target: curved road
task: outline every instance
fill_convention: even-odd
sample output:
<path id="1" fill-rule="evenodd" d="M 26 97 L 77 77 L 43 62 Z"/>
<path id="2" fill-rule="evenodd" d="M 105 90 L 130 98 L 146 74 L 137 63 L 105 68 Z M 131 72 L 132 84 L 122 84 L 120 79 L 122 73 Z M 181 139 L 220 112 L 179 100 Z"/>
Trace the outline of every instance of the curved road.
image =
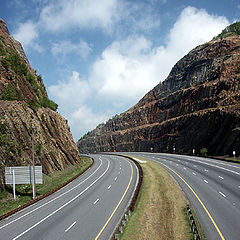
<path id="1" fill-rule="evenodd" d="M 168 171 L 177 181 L 183 190 L 190 203 L 194 208 L 203 229 L 208 240 L 240 240 L 240 164 L 230 163 L 218 160 L 188 156 L 156 153 L 132 153 L 129 155 L 133 155 L 156 161 L 158 163 Z"/>
<path id="2" fill-rule="evenodd" d="M 74 181 L 50 196 L 19 212 L 0 222 L 0 239 L 9 240 L 23 239 L 46 240 L 55 240 L 80 239 L 84 240 L 89 239 L 103 239 L 105 240 L 110 238 L 117 224 L 120 220 L 129 202 L 136 185 L 137 177 L 137 169 L 135 164 L 122 157 L 114 156 L 109 156 L 93 155 L 95 163 L 91 169 L 90 169 Z"/>

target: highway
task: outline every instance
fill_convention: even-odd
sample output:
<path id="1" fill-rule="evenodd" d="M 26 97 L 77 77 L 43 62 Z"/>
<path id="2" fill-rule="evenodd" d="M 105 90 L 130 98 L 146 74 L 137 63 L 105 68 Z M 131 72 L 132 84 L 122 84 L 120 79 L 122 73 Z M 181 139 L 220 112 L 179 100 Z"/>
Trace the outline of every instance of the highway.
<path id="1" fill-rule="evenodd" d="M 211 159 L 188 156 L 170 154 L 156 153 L 125 153 L 127 154 L 155 161 L 161 166 L 167 170 L 179 184 L 190 203 L 193 207 L 204 231 L 207 240 L 240 240 L 240 164 L 231 163 L 223 161 Z"/>
<path id="2" fill-rule="evenodd" d="M 137 181 L 138 171 L 134 163 L 122 157 L 114 156 L 92 155 L 96 163 L 91 168 L 78 178 L 57 192 L 42 200 L 5 219 L 0 222 L 0 240 L 10 240 L 27 240 L 31 239 L 38 240 L 72 240 L 77 239 L 85 240 L 96 239 L 110 239 L 116 226 L 120 220 L 127 206 L 134 191 Z"/>

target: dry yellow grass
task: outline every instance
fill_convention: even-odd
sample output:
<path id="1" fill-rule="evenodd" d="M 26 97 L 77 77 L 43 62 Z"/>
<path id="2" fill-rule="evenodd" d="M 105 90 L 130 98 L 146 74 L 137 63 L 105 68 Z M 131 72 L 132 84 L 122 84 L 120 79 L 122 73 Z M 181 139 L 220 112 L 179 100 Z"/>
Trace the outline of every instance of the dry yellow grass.
<path id="1" fill-rule="evenodd" d="M 189 226 L 185 214 L 183 210 L 186 205 L 185 197 L 179 187 L 166 170 L 160 167 L 157 163 L 148 161 L 146 164 L 142 164 L 144 175 L 144 180 L 138 204 L 127 225 L 121 238 L 121 240 L 151 240 L 169 240 L 187 240 L 193 238 L 189 230 Z"/>

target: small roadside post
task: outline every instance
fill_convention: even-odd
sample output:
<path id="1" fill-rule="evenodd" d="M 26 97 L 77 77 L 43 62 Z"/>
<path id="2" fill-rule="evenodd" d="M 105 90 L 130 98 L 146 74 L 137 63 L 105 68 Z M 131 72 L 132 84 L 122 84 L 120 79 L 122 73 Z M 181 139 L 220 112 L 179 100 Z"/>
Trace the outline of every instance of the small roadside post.
<path id="1" fill-rule="evenodd" d="M 34 129 L 37 127 L 33 126 L 32 127 L 32 153 L 33 169 L 33 181 L 32 185 L 33 191 L 33 199 L 37 198 L 36 197 L 36 182 L 35 169 L 35 165 L 34 150 L 35 150 L 34 147 Z"/>
<path id="2" fill-rule="evenodd" d="M 233 151 L 233 156 L 235 160 L 236 153 L 237 152 Z"/>
<path id="3" fill-rule="evenodd" d="M 13 180 L 12 178 L 13 184 L 13 193 L 14 199 L 16 202 L 16 191 L 15 187 L 16 183 L 15 178 L 15 170 L 12 171 Z"/>

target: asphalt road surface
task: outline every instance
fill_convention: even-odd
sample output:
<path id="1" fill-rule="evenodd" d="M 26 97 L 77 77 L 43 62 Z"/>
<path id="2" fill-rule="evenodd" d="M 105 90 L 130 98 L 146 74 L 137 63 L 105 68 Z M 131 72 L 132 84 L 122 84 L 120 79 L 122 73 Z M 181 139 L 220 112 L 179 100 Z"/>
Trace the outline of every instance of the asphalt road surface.
<path id="1" fill-rule="evenodd" d="M 110 238 L 117 224 L 120 220 L 129 202 L 136 185 L 138 172 L 135 164 L 122 157 L 114 156 L 92 155 L 96 163 L 90 169 L 77 179 L 50 196 L 40 201 L 0 222 L 0 240 L 7 240 L 9 239 L 14 240 L 19 239 L 32 240 L 71 240 L 77 239 L 80 240 L 103 239 L 105 240 Z"/>
<path id="2" fill-rule="evenodd" d="M 240 164 L 236 164 L 218 160 L 171 154 L 143 153 L 131 153 L 130 155 L 140 156 L 144 158 L 156 161 L 159 165 L 163 167 L 174 177 L 181 187 L 192 206 L 193 206 L 198 218 L 205 233 L 206 239 L 211 240 L 240 240 Z"/>

